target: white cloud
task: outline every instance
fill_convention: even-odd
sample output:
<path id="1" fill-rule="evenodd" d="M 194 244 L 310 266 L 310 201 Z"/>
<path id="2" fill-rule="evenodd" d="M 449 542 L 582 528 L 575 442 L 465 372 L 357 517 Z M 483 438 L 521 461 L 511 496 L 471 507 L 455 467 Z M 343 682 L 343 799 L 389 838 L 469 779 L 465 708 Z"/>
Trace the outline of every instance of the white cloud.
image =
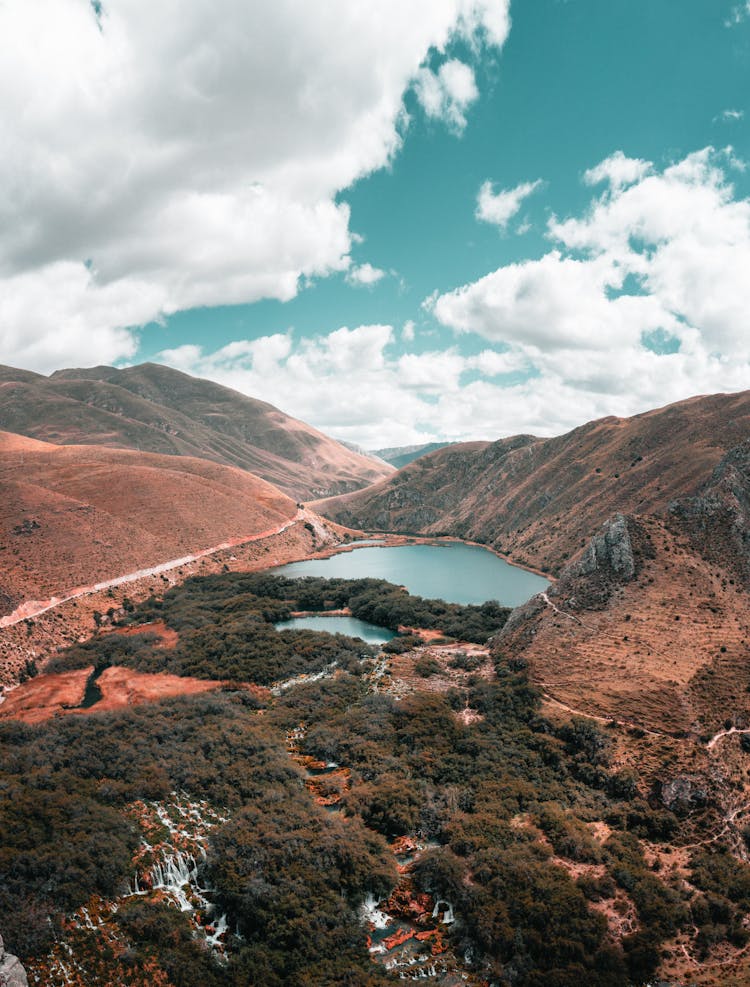
<path id="1" fill-rule="evenodd" d="M 109 361 L 131 354 L 135 338 L 125 328 L 185 307 L 293 297 L 302 281 L 350 267 L 349 210 L 337 197 L 358 178 L 386 165 L 399 150 L 407 123 L 402 98 L 413 83 L 420 89 L 425 60 L 442 62 L 436 72 L 442 113 L 457 130 L 477 92 L 471 67 L 445 57 L 446 45 L 459 36 L 475 49 L 503 43 L 508 29 L 508 0 L 384 0 L 376 5 L 333 0 L 318 6 L 287 0 L 258 4 L 227 0 L 218 16 L 210 0 L 194 0 L 180 5 L 134 0 L 103 4 L 100 15 L 84 0 L 6 0 L 0 6 L 0 34 L 6 42 L 0 68 L 0 293 L 15 321 L 0 328 L 2 358 L 47 368 L 54 357 L 70 363 L 88 346 Z M 60 319 L 53 334 L 33 300 L 44 292 Z"/>
<path id="2" fill-rule="evenodd" d="M 477 199 L 476 219 L 496 225 L 502 230 L 506 229 L 509 222 L 519 211 L 525 199 L 542 185 L 541 179 L 536 181 L 522 183 L 512 188 L 495 193 L 492 182 L 486 180 L 480 188 Z"/>
<path id="3" fill-rule="evenodd" d="M 625 186 L 639 181 L 649 173 L 652 167 L 651 163 L 640 159 L 627 158 L 623 152 L 618 150 L 611 156 L 585 172 L 583 177 L 586 184 L 596 185 L 606 181 L 614 192 L 618 191 Z"/>
<path id="4" fill-rule="evenodd" d="M 360 265 L 351 267 L 347 275 L 347 280 L 354 285 L 363 286 L 370 286 L 377 283 L 385 277 L 387 272 L 372 265 L 367 262 Z"/>
<path id="5" fill-rule="evenodd" d="M 738 122 L 744 118 L 744 111 L 733 109 L 726 109 L 716 117 L 715 117 L 713 122 L 721 121 L 722 122 L 729 123 Z"/>
<path id="6" fill-rule="evenodd" d="M 416 94 L 427 116 L 443 120 L 458 133 L 462 132 L 466 125 L 466 112 L 471 104 L 477 99 L 479 94 L 476 84 L 473 69 L 457 59 L 451 59 L 442 64 L 437 73 L 428 68 L 421 69 L 416 78 Z"/>
<path id="7" fill-rule="evenodd" d="M 239 340 L 211 353 L 194 346 L 184 346 L 158 354 L 160 360 L 187 372 L 204 376 L 269 402 L 339 438 L 368 448 L 416 443 L 446 437 L 454 439 L 494 438 L 521 424 L 528 430 L 525 407 L 510 408 L 511 393 L 492 382 L 492 378 L 526 368 L 526 356 L 518 351 L 501 352 L 488 348 L 475 356 L 462 356 L 455 348 L 403 354 L 395 344 L 396 334 L 391 326 L 375 324 L 351 328 L 343 327 L 321 337 L 296 339 L 291 332 L 249 341 Z M 467 385 L 465 375 L 470 372 L 476 379 Z"/>
<path id="8" fill-rule="evenodd" d="M 750 0 L 744 0 L 744 2 L 736 5 L 732 10 L 729 16 L 724 23 L 726 27 L 732 27 L 742 22 L 746 17 L 750 16 Z"/>
<path id="9" fill-rule="evenodd" d="M 415 337 L 415 324 L 413 320 L 407 320 L 402 327 L 401 337 L 404 342 L 412 342 Z"/>
<path id="10" fill-rule="evenodd" d="M 634 161 L 618 153 L 585 174 L 587 183 L 608 182 L 584 216 L 550 221 L 548 233 L 557 246 L 543 257 L 504 266 L 473 283 L 427 300 L 439 321 L 460 332 L 473 332 L 497 344 L 511 345 L 513 354 L 521 354 L 538 375 L 511 390 L 529 409 L 548 396 L 545 432 L 553 425 L 614 413 L 626 415 L 698 393 L 750 388 L 747 316 L 750 305 L 750 201 L 736 198 L 727 171 L 735 165 L 730 153 L 707 148 L 659 171 L 649 162 Z M 676 353 L 657 353 L 649 342 L 655 332 L 666 334 L 679 345 Z"/>

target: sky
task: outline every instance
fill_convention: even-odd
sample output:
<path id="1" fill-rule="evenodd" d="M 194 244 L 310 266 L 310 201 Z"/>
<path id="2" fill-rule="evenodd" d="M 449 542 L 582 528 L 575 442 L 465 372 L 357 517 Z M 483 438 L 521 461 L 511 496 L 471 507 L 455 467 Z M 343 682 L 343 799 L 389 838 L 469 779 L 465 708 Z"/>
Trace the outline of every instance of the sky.
<path id="1" fill-rule="evenodd" d="M 343 0 L 227 0 L 219 7 L 199 0 L 1 0 L 0 28 L 0 363 L 46 373 L 62 367 L 161 362 L 266 400 L 334 436 L 370 449 L 442 440 L 492 439 L 521 432 L 551 436 L 603 415 L 627 416 L 697 394 L 750 389 L 750 0 Z"/>

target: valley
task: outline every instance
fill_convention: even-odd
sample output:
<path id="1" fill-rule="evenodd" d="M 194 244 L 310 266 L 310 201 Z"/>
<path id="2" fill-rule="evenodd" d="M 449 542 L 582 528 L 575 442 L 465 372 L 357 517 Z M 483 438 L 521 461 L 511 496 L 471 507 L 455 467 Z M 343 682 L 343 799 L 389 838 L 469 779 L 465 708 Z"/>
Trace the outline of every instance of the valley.
<path id="1" fill-rule="evenodd" d="M 207 461 L 98 446 L 57 445 L 5 432 L 0 450 L 5 488 L 5 612 L 0 619 L 0 782 L 13 798 L 0 808 L 7 844 L 0 852 L 2 934 L 36 984 L 193 986 L 384 984 L 407 978 L 447 987 L 512 983 L 633 987 L 660 978 L 674 987 L 744 986 L 750 976 L 750 677 L 747 394 L 692 400 L 624 422 L 606 419 L 555 440 L 514 439 L 438 449 L 363 491 L 305 506 L 249 472 Z M 331 633 L 340 621 L 383 630 L 377 642 Z M 601 479 L 602 465 L 632 454 L 631 473 Z M 67 845 L 74 846 L 83 869 L 66 875 Z M 72 795 L 95 823 L 82 831 Z M 23 835 L 31 805 L 43 828 Z M 77 521 L 91 515 L 91 533 Z"/>

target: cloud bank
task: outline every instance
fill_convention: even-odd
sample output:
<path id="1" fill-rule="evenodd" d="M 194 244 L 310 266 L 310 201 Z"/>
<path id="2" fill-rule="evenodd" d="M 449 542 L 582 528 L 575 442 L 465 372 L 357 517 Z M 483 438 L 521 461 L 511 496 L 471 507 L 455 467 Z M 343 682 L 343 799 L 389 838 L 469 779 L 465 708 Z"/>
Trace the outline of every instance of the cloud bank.
<path id="1" fill-rule="evenodd" d="M 459 130 L 477 92 L 471 67 L 444 54 L 449 42 L 461 37 L 477 49 L 502 46 L 509 28 L 507 0 L 417 0 L 407 5 L 391 0 L 373 4 L 340 0 L 314 5 L 287 0 L 249 4 L 241 0 L 226 0 L 219 15 L 210 0 L 192 0 L 183 4 L 134 0 L 89 4 L 79 0 L 8 0 L 0 6 L 0 33 L 7 42 L 0 68 L 0 275 L 2 359 L 43 370 L 83 360 L 128 358 L 136 345 L 128 328 L 187 307 L 293 298 L 303 278 L 323 277 L 350 267 L 349 209 L 337 196 L 360 177 L 386 165 L 399 150 L 407 123 L 403 99 L 413 84 L 429 113 Z M 427 58 L 440 63 L 434 75 L 437 94 L 428 95 Z"/>
<path id="2" fill-rule="evenodd" d="M 338 436 L 372 448 L 439 439 L 493 438 L 520 432 L 552 435 L 606 414 L 632 415 L 694 394 L 746 388 L 750 382 L 750 351 L 747 346 L 750 305 L 750 202 L 735 197 L 731 182 L 732 154 L 707 148 L 664 168 L 617 153 L 586 172 L 583 182 L 598 189 L 583 215 L 550 220 L 547 231 L 553 247 L 541 257 L 503 266 L 476 281 L 430 299 L 427 304 L 442 324 L 484 342 L 478 353 L 464 356 L 457 347 L 426 351 L 418 329 L 409 323 L 400 334 L 387 324 L 341 328 L 315 339 L 297 340 L 292 332 L 229 346 L 210 354 L 189 346 L 161 354 L 165 361 L 266 399 Z"/>

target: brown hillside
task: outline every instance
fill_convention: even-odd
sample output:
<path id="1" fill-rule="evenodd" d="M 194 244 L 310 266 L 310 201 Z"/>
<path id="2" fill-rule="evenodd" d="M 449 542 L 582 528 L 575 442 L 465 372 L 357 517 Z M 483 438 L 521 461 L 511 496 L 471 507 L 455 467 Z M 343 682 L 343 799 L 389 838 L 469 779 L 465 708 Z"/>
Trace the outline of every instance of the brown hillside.
<path id="1" fill-rule="evenodd" d="M 341 523 L 368 529 L 455 535 L 487 543 L 517 560 L 555 574 L 584 547 L 591 533 L 612 513 L 650 513 L 663 510 L 671 500 L 692 492 L 728 450 L 750 435 L 750 392 L 698 397 L 627 419 L 609 417 L 582 426 L 562 436 L 548 439 L 521 436 L 492 443 L 473 443 L 451 446 L 420 458 L 391 477 L 366 490 L 316 503 L 316 510 Z"/>
<path id="2" fill-rule="evenodd" d="M 297 516 L 295 502 L 265 481 L 240 470 L 197 459 L 88 446 L 59 446 L 0 432 L 0 615 L 10 613 L 22 600 L 40 600 L 71 591 L 79 586 L 109 579 L 224 543 L 281 527 Z"/>
<path id="3" fill-rule="evenodd" d="M 391 466 L 354 451 L 267 404 L 211 382 L 153 363 L 119 370 L 107 367 L 58 371 L 49 377 L 0 366 L 0 428 L 61 445 L 82 444 L 135 449 L 165 455 L 192 456 L 246 469 L 267 480 L 298 500 L 355 490 L 391 474 Z"/>

